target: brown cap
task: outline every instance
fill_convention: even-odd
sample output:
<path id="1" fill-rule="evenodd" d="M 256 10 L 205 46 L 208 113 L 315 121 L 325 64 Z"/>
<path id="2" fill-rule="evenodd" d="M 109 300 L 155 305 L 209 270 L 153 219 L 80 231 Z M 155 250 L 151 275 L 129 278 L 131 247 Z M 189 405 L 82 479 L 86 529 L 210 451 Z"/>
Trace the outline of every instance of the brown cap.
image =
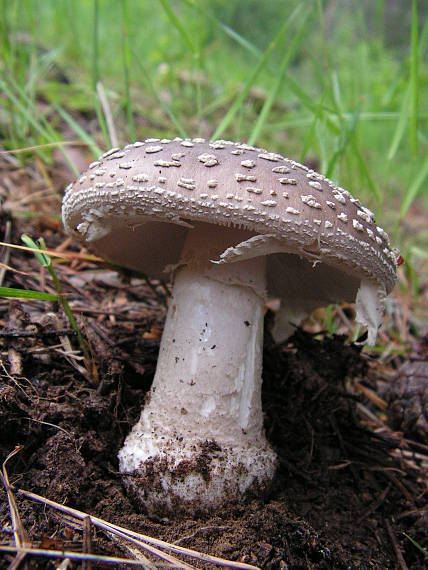
<path id="1" fill-rule="evenodd" d="M 65 229 L 104 257 L 117 264 L 160 277 L 164 269 L 178 264 L 185 237 L 193 223 L 200 222 L 218 225 L 220 231 L 230 225 L 254 232 L 254 237 L 240 244 L 231 243 L 218 262 L 232 262 L 260 255 L 268 255 L 268 291 L 289 301 L 306 296 L 308 309 L 339 300 L 353 300 L 362 280 L 368 280 L 389 294 L 395 283 L 397 262 L 386 232 L 375 223 L 373 213 L 335 183 L 305 166 L 276 154 L 244 144 L 225 141 L 206 142 L 202 139 L 183 140 L 149 139 L 128 145 L 123 149 L 111 149 L 90 165 L 88 170 L 66 189 L 62 212 Z"/>

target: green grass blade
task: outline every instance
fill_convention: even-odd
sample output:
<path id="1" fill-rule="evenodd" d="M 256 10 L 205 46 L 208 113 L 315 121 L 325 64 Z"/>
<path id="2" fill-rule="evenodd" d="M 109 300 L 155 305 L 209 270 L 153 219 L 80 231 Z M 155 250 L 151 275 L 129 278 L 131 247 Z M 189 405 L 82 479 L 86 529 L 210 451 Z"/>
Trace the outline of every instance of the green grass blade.
<path id="1" fill-rule="evenodd" d="M 405 132 L 408 122 L 408 111 L 410 103 L 410 89 L 408 88 L 404 94 L 400 110 L 398 123 L 387 155 L 388 160 L 392 160 L 395 156 Z"/>
<path id="2" fill-rule="evenodd" d="M 197 79 L 196 84 L 196 104 L 197 114 L 198 132 L 198 136 L 201 136 L 202 122 L 202 86 L 201 82 L 202 74 L 202 67 L 201 52 L 199 51 L 196 57 L 195 68 L 196 66 L 196 75 Z"/>
<path id="3" fill-rule="evenodd" d="M 419 60 L 423 60 L 428 40 L 428 16 L 426 19 L 420 35 L 419 43 L 418 48 L 418 54 Z"/>
<path id="4" fill-rule="evenodd" d="M 82 141 L 87 144 L 94 156 L 97 157 L 101 155 L 103 151 L 99 147 L 95 141 L 73 118 L 68 112 L 58 105 L 53 105 L 53 107 L 56 111 Z M 79 172 L 75 175 L 78 176 Z"/>
<path id="5" fill-rule="evenodd" d="M 18 219 L 29 220 L 36 220 L 45 217 L 51 218 L 56 221 L 61 222 L 61 215 L 54 212 L 31 212 L 26 210 L 24 211 L 14 210 L 13 214 L 14 218 Z"/>
<path id="6" fill-rule="evenodd" d="M 356 159 L 360 172 L 365 179 L 372 194 L 378 203 L 382 201 L 382 197 L 373 181 L 366 163 L 360 151 L 356 138 L 356 131 L 360 120 L 361 112 L 361 105 L 359 105 L 355 111 L 350 117 L 343 112 L 343 106 L 339 81 L 336 71 L 331 78 L 331 86 L 333 102 L 336 114 L 340 122 L 340 134 L 338 147 L 330 160 L 326 169 L 326 175 L 331 177 L 335 166 L 339 158 L 343 157 L 348 146 L 351 146 L 353 154 Z"/>
<path id="7" fill-rule="evenodd" d="M 39 262 L 41 266 L 46 268 L 50 266 L 52 262 L 50 257 L 46 254 L 39 252 L 34 251 L 34 254 Z M 21 237 L 22 242 L 27 246 L 36 249 L 40 249 L 40 244 L 37 244 L 31 237 L 24 233 Z M 47 248 L 42 248 L 45 249 Z"/>
<path id="8" fill-rule="evenodd" d="M 428 550 L 422 546 L 410 536 L 404 532 L 403 533 L 405 537 L 412 543 L 415 548 L 416 548 L 421 552 L 425 559 L 427 559 L 428 557 Z"/>
<path id="9" fill-rule="evenodd" d="M 212 136 L 213 140 L 217 139 L 229 126 L 242 106 L 244 101 L 259 75 L 267 63 L 272 53 L 280 40 L 292 23 L 297 17 L 301 10 L 301 5 L 298 5 L 286 21 L 281 27 L 279 31 L 273 40 L 269 45 L 250 76 L 244 85 L 242 89 L 229 110 Z"/>
<path id="10" fill-rule="evenodd" d="M 112 146 L 108 133 L 105 119 L 101 110 L 101 107 L 97 95 L 97 87 L 99 79 L 99 4 L 99 0 L 93 0 L 93 9 L 92 58 L 92 64 L 91 71 L 92 75 L 91 80 L 94 104 L 94 108 L 103 137 L 104 143 L 107 148 L 111 148 Z M 76 39 L 76 32 L 74 31 L 74 36 Z"/>
<path id="11" fill-rule="evenodd" d="M 283 82 L 286 71 L 291 60 L 292 59 L 306 34 L 306 24 L 308 12 L 304 16 L 299 28 L 285 53 L 278 75 L 278 77 L 265 102 L 252 132 L 249 138 L 248 142 L 251 146 L 257 140 L 269 115 L 271 109 L 278 95 L 281 86 Z"/>
<path id="12" fill-rule="evenodd" d="M 41 115 L 34 103 L 25 93 L 17 83 L 10 78 L 11 83 L 17 94 L 14 93 L 7 83 L 0 78 L 0 85 L 7 97 L 21 114 L 25 117 L 28 122 L 34 129 L 37 132 L 49 142 L 57 142 L 61 141 L 61 137 L 49 124 L 43 115 Z M 69 157 L 65 149 L 61 146 L 58 148 L 65 158 L 75 176 L 80 175 L 74 164 Z"/>
<path id="13" fill-rule="evenodd" d="M 105 118 L 101 104 L 98 98 L 98 93 L 94 93 L 93 97 L 94 99 L 94 107 L 98 122 L 102 135 L 105 147 L 110 148 L 117 145 L 113 145 L 108 131 L 106 118 Z"/>
<path id="14" fill-rule="evenodd" d="M 194 54 L 196 54 L 198 50 L 191 40 L 179 18 L 177 16 L 173 10 L 169 1 L 170 0 L 159 0 L 168 18 L 173 25 L 181 36 L 183 41 L 191 52 Z"/>
<path id="15" fill-rule="evenodd" d="M 400 110 L 399 118 L 396 129 L 388 154 L 388 160 L 392 160 L 395 156 L 405 132 L 408 123 L 409 111 L 409 107 L 415 103 L 418 109 L 418 97 L 419 85 L 417 68 L 418 64 L 416 62 L 416 69 L 412 72 L 415 74 L 413 79 L 415 85 L 411 82 L 406 89 L 404 93 Z M 412 60 L 418 61 L 423 58 L 426 47 L 426 43 L 428 38 L 428 18 L 427 18 L 421 33 L 417 49 L 417 54 L 415 54 L 415 49 L 412 42 L 411 50 Z M 412 116 L 414 115 L 417 124 L 417 115 L 413 113 L 413 108 L 412 111 Z M 417 39 L 417 32 L 413 32 L 413 26 L 412 31 Z M 412 26 L 414 25 L 412 17 Z M 414 96 L 416 100 L 412 100 Z"/>
<path id="16" fill-rule="evenodd" d="M 328 75 L 329 82 L 323 80 L 323 86 L 329 90 L 329 91 L 334 108 L 334 113 L 336 114 L 339 124 L 339 131 L 337 136 L 336 149 L 332 156 L 328 161 L 324 160 L 325 167 L 323 171 L 327 176 L 332 177 L 334 169 L 340 157 L 342 157 L 350 139 L 350 129 L 344 119 L 343 115 L 340 84 L 337 70 L 335 70 Z M 327 156 L 325 153 L 324 157 L 326 160 Z M 320 145 L 323 143 L 320 139 Z M 355 118 L 354 113 L 352 118 Z"/>
<path id="17" fill-rule="evenodd" d="M 225 24 L 216 19 L 214 16 L 210 15 L 213 20 L 224 32 L 228 36 L 234 41 L 248 51 L 257 57 L 262 57 L 262 52 L 255 46 L 245 38 L 238 33 L 234 30 Z"/>
<path id="18" fill-rule="evenodd" d="M 169 0 L 160 0 L 163 8 L 168 18 L 181 37 L 184 43 L 193 55 L 194 59 L 194 69 L 196 73 L 196 90 L 195 94 L 196 98 L 196 114 L 198 121 L 198 132 L 201 128 L 202 118 L 202 97 L 201 84 L 202 64 L 200 47 L 192 41 L 181 21 L 172 8 Z"/>
<path id="19" fill-rule="evenodd" d="M 401 204 L 399 217 L 399 221 L 401 221 L 408 211 L 411 205 L 415 199 L 422 187 L 425 181 L 428 176 L 428 157 L 427 157 L 417 173 L 414 179 L 410 185 L 407 191 Z"/>
<path id="20" fill-rule="evenodd" d="M 428 251 L 417 246 L 411 246 L 409 250 L 411 254 L 415 256 L 417 258 L 422 259 L 426 261 L 428 261 Z"/>
<path id="21" fill-rule="evenodd" d="M 160 95 L 157 90 L 155 85 L 152 80 L 150 75 L 140 60 L 138 56 L 133 48 L 131 48 L 133 56 L 133 61 L 135 61 L 142 75 L 143 75 L 147 85 L 152 93 L 156 99 L 159 105 L 167 116 L 168 116 L 182 138 L 187 138 L 188 135 L 183 125 L 178 118 L 174 113 L 171 108 L 168 104 Z"/>
<path id="22" fill-rule="evenodd" d="M 376 27 L 378 40 L 383 48 L 384 42 L 385 20 L 385 0 L 377 0 L 375 3 L 375 15 Z"/>
<path id="23" fill-rule="evenodd" d="M 0 287 L 0 297 L 7 298 L 15 298 L 35 300 L 50 301 L 58 301 L 58 295 L 42 292 L 31 290 L 27 290 L 15 288 Z"/>
<path id="24" fill-rule="evenodd" d="M 360 112 L 360 107 L 358 107 L 353 114 L 352 118 L 350 123 L 343 122 L 342 126 L 343 130 L 338 142 L 338 147 L 329 161 L 325 175 L 328 177 L 332 176 L 334 169 L 337 163 L 343 156 L 354 134 L 358 124 Z"/>
<path id="25" fill-rule="evenodd" d="M 188 0 L 185 0 L 189 6 L 200 11 L 210 19 L 227 35 L 238 44 L 259 59 L 263 57 L 263 53 L 253 44 L 248 40 L 228 26 L 223 23 L 219 20 L 209 11 L 204 9 L 200 6 Z M 290 89 L 291 92 L 309 108 L 313 107 L 312 98 L 302 90 L 296 81 L 286 74 L 285 77 L 286 83 Z M 228 94 L 223 100 L 217 100 L 208 105 L 203 114 L 206 115 L 225 105 L 230 97 Z"/>
<path id="26" fill-rule="evenodd" d="M 66 0 L 66 17 L 70 27 L 70 31 L 74 48 L 79 53 L 77 58 L 80 65 L 84 61 L 84 57 L 82 52 L 82 48 L 78 30 L 79 30 L 79 19 L 76 13 L 77 6 L 75 0 Z"/>
<path id="27" fill-rule="evenodd" d="M 324 89 L 320 99 L 320 101 L 315 112 L 306 136 L 301 153 L 299 159 L 300 162 L 303 163 L 315 137 L 316 133 L 316 127 L 318 123 L 322 116 L 322 107 L 326 94 L 326 90 Z"/>
<path id="28" fill-rule="evenodd" d="M 287 86 L 297 98 L 301 104 L 313 113 L 317 112 L 319 108 L 319 104 L 313 101 L 313 97 L 306 92 L 297 81 L 293 79 L 290 75 L 286 73 L 285 78 L 285 83 Z M 326 123 L 332 133 L 339 134 L 340 130 L 334 122 L 326 115 Z M 328 113 L 335 114 L 335 110 L 328 106 L 323 103 L 321 107 L 323 114 Z"/>
<path id="29" fill-rule="evenodd" d="M 38 127 L 37 131 L 48 139 L 57 140 L 61 140 L 59 134 L 55 131 L 41 111 L 37 107 L 34 99 L 29 96 L 25 88 L 21 87 L 18 82 L 14 79 L 12 75 L 8 75 L 8 80 L 10 87 L 16 93 L 16 97 L 15 101 L 19 100 L 19 111 L 23 110 L 26 120 L 33 125 L 34 129 Z"/>
<path id="30" fill-rule="evenodd" d="M 15 111 L 19 111 L 25 118 L 38 134 L 48 139 L 50 138 L 47 131 L 40 123 L 35 117 L 32 107 L 28 107 L 22 103 L 18 97 L 14 94 L 12 90 L 6 82 L 0 79 L 0 88 L 15 107 Z"/>
<path id="31" fill-rule="evenodd" d="M 369 189 L 372 194 L 378 203 L 382 202 L 382 196 L 373 180 L 367 165 L 366 161 L 361 153 L 360 149 L 355 138 L 353 138 L 351 142 L 352 150 L 357 161 L 360 171 L 363 175 L 367 183 Z"/>
<path id="32" fill-rule="evenodd" d="M 88 371 L 89 371 L 90 356 L 87 343 L 81 332 L 67 300 L 64 295 L 61 283 L 57 275 L 50 256 L 42 252 L 34 251 L 34 254 L 42 267 L 46 267 L 46 268 L 50 275 L 57 293 L 53 300 L 57 300 L 61 305 L 71 327 L 75 332 L 77 336 L 79 344 L 83 353 Z M 43 238 L 40 238 L 36 243 L 32 238 L 24 234 L 21 237 L 22 241 L 29 247 L 36 249 L 47 250 L 46 244 Z"/>
<path id="33" fill-rule="evenodd" d="M 418 138 L 417 134 L 418 120 L 419 85 L 419 61 L 418 38 L 418 15 L 417 0 L 413 0 L 412 5 L 411 43 L 411 54 L 410 77 L 411 104 L 410 123 L 410 144 L 413 154 L 416 155 L 418 148 Z"/>
<path id="34" fill-rule="evenodd" d="M 1 52 L 4 57 L 5 61 L 8 59 L 10 49 L 9 38 L 9 32 L 8 17 L 7 13 L 6 4 L 7 0 L 1 0 L 0 17 L 0 40 Z"/>
<path id="35" fill-rule="evenodd" d="M 131 63 L 131 55 L 129 37 L 129 30 L 130 26 L 129 21 L 129 13 L 127 0 L 122 0 L 122 59 L 123 71 L 125 86 L 125 104 L 130 140 L 132 141 L 136 141 L 135 127 L 131 97 L 130 92 L 130 88 L 129 71 Z"/>
<path id="36" fill-rule="evenodd" d="M 209 19 L 229 37 L 236 43 L 251 53 L 258 58 L 262 57 L 262 52 L 253 44 L 244 37 L 234 30 L 229 26 L 220 21 L 211 11 L 203 8 L 200 4 L 193 2 L 189 0 L 185 0 L 186 4 L 192 8 L 197 10 Z"/>
<path id="37" fill-rule="evenodd" d="M 342 102 L 341 89 L 337 69 L 331 75 L 331 87 L 335 109 L 338 115 L 342 118 L 343 116 L 343 106 Z"/>
<path id="38" fill-rule="evenodd" d="M 99 79 L 99 14 L 99 0 L 93 0 L 93 34 L 92 57 L 92 88 L 95 93 L 96 90 L 96 86 Z"/>

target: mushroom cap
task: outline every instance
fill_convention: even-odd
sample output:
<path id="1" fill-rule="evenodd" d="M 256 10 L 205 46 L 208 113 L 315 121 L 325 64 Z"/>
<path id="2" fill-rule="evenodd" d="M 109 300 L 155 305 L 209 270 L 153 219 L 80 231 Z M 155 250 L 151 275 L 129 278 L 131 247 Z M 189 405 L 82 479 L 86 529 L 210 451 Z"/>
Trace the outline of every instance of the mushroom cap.
<path id="1" fill-rule="evenodd" d="M 375 223 L 373 213 L 335 183 L 305 166 L 280 155 L 244 144 L 225 141 L 206 142 L 202 139 L 173 139 L 150 139 L 107 151 L 75 182 L 67 187 L 63 200 L 62 215 L 66 230 L 103 257 L 116 264 L 143 272 L 154 277 L 165 277 L 164 270 L 177 266 L 187 233 L 198 222 L 218 225 L 220 232 L 231 226 L 248 230 L 254 236 L 240 244 L 232 242 L 216 261 L 220 263 L 234 262 L 260 255 L 267 255 L 268 293 L 291 301 L 305 299 L 304 305 L 307 310 L 333 302 L 354 300 L 362 281 L 368 281 L 389 294 L 396 280 L 397 261 L 386 232 Z"/>

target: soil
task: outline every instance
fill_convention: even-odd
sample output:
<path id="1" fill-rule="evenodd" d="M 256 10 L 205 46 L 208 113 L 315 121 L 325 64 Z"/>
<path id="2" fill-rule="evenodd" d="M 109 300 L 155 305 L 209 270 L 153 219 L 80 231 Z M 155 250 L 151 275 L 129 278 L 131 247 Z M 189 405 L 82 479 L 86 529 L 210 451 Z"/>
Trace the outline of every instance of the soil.
<path id="1" fill-rule="evenodd" d="M 276 346 L 271 337 L 272 312 L 267 311 L 265 325 L 263 404 L 267 437 L 279 455 L 280 467 L 268 495 L 225 508 L 209 517 L 154 517 L 140 513 L 125 492 L 118 471 L 117 452 L 138 417 L 153 378 L 164 317 L 167 294 L 165 286 L 108 270 L 100 271 L 88 261 L 56 264 L 56 270 L 81 328 L 89 341 L 93 363 L 92 378 L 75 368 L 83 363 L 67 352 L 67 341 L 77 350 L 77 341 L 58 303 L 0 299 L 0 375 L 0 459 L 2 463 L 18 444 L 23 448 L 5 464 L 22 523 L 34 547 L 82 550 L 82 532 L 56 511 L 22 497 L 18 489 L 25 489 L 120 525 L 183 546 L 268 569 L 330 568 L 345 569 L 424 568 L 424 558 L 419 548 L 427 547 L 426 473 L 427 439 L 427 390 L 423 382 L 400 391 L 397 387 L 413 362 L 419 362 L 416 376 L 426 380 L 428 345 L 420 333 L 409 338 L 405 353 L 383 357 L 364 352 L 344 336 L 331 336 L 319 331 L 299 330 L 285 343 Z M 52 291 L 48 277 L 30 253 L 13 252 L 13 271 L 7 272 L 3 286 Z M 12 221 L 11 243 L 19 243 L 23 231 L 44 236 L 51 249 L 64 242 L 59 223 L 48 216 L 32 221 Z M 0 500 L 0 542 L 14 545 L 8 498 L 4 492 Z M 105 554 L 130 555 L 98 531 L 92 538 L 92 551 Z M 31 556 L 31 568 L 55 568 L 59 562 Z M 0 553 L 0 567 L 8 567 L 14 556 Z M 1 230 L 5 236 L 8 217 L 3 216 Z"/>

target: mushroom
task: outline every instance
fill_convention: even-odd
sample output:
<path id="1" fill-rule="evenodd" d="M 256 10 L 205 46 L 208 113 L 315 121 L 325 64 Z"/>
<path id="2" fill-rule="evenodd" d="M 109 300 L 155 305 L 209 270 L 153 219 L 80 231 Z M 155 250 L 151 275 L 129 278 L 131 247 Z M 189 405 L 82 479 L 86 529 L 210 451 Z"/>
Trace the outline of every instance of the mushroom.
<path id="1" fill-rule="evenodd" d="M 339 301 L 356 301 L 357 321 L 368 328 L 368 343 L 374 343 L 382 315 L 384 298 L 394 287 L 397 262 L 386 232 L 376 225 L 373 213 L 332 181 L 293 160 L 242 143 L 175 139 L 150 139 L 107 151 L 65 192 L 62 213 L 66 230 L 107 260 L 157 278 L 173 272 L 174 280 L 154 381 L 138 423 L 133 428 L 119 454 L 120 471 L 129 492 L 147 512 L 158 513 L 211 511 L 230 501 L 267 491 L 274 476 L 277 459 L 264 434 L 261 398 L 263 315 L 265 294 L 282 299 L 273 333 L 277 340 L 285 339 L 294 325 L 315 308 Z"/>

